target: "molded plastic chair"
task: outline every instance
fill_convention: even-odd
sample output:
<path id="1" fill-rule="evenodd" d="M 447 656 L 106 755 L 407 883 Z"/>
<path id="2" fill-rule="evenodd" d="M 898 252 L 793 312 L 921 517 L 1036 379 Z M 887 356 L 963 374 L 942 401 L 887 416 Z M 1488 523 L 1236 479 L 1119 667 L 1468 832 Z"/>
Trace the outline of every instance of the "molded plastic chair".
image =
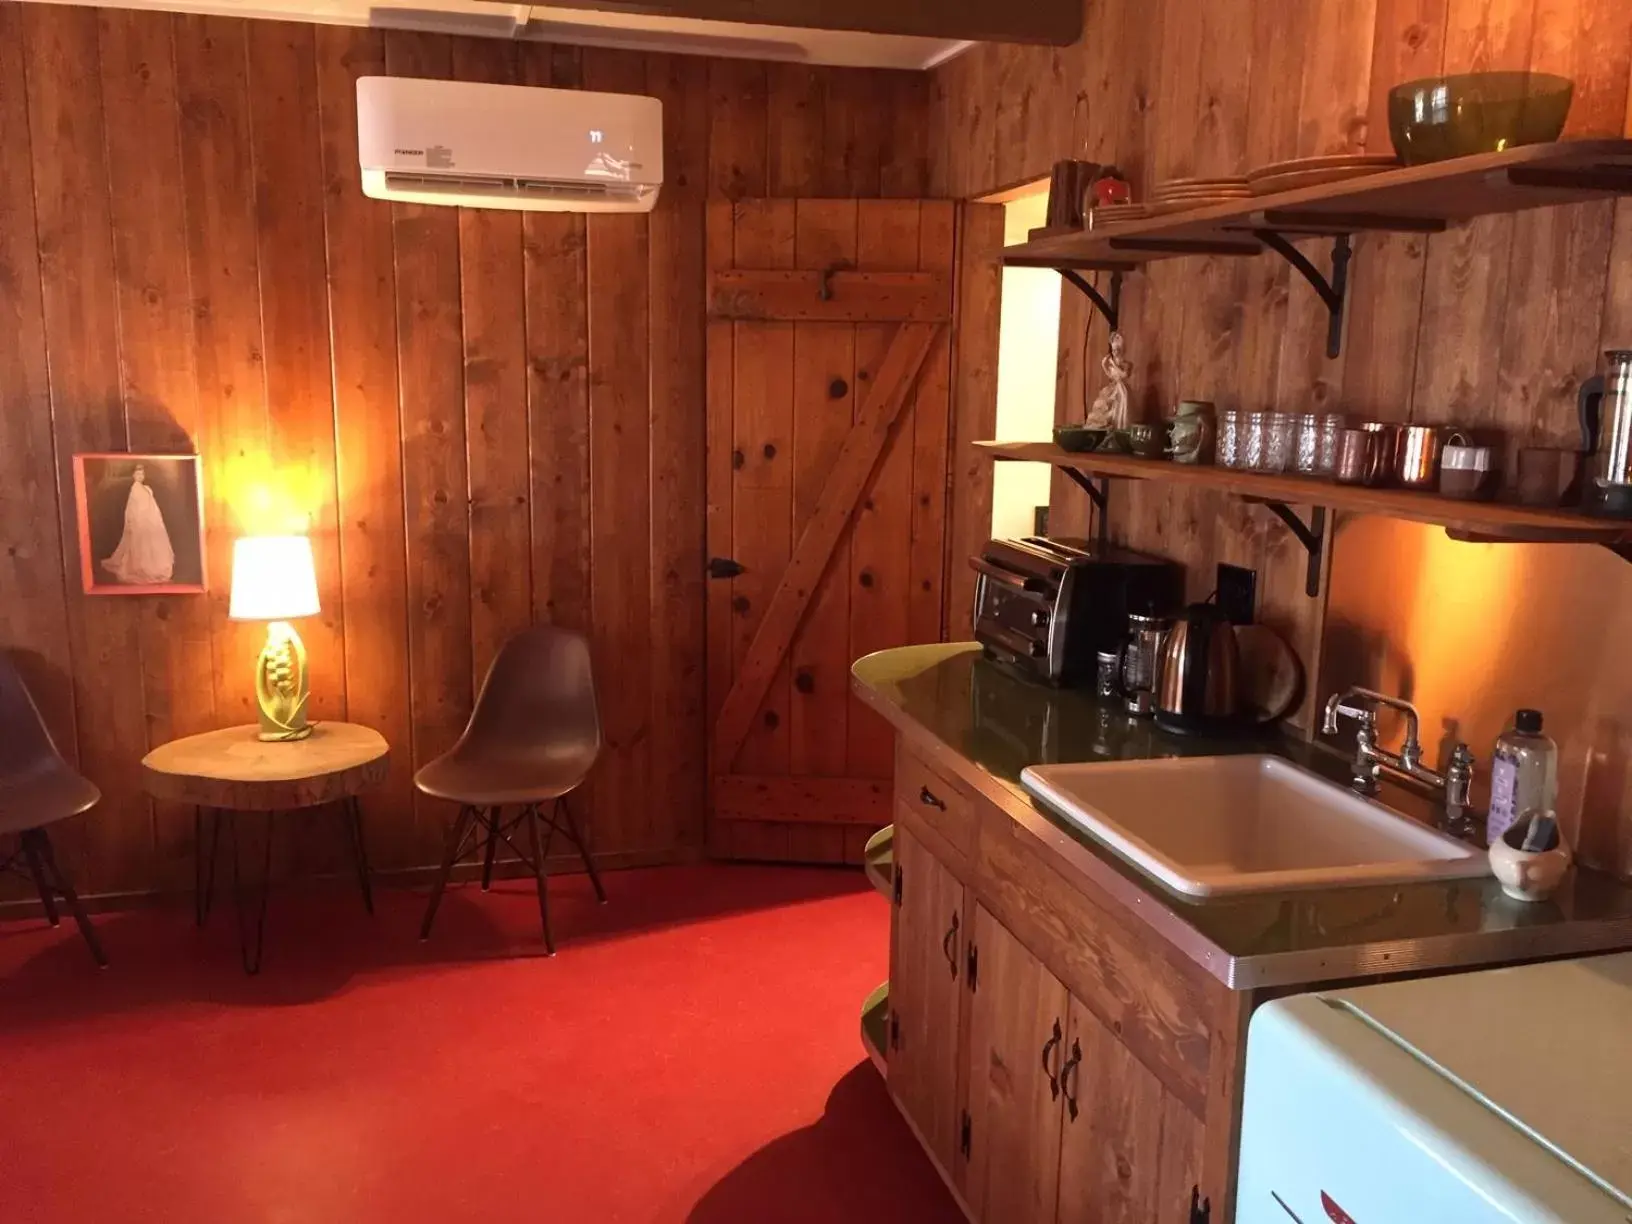
<path id="1" fill-rule="evenodd" d="M 9 856 L 0 858 L 0 871 L 17 870 L 21 859 L 38 892 L 46 916 L 52 926 L 60 925 L 53 894 L 61 894 L 98 965 L 105 967 L 108 961 L 80 900 L 55 858 L 46 827 L 92 809 L 102 798 L 97 787 L 72 768 L 58 752 L 32 698 L 9 656 L 0 650 L 0 839 L 16 836 L 18 845 Z"/>
<path id="2" fill-rule="evenodd" d="M 491 665 L 465 732 L 451 750 L 419 770 L 414 782 L 422 793 L 462 805 L 448 836 L 445 856 L 422 924 L 421 939 L 427 939 L 454 864 L 479 846 L 483 852 L 482 889 L 488 891 L 500 841 L 534 870 L 545 946 L 552 956 L 555 950 L 550 924 L 545 863 L 553 837 L 558 831 L 578 848 L 600 902 L 607 900 L 597 871 L 566 797 L 584 781 L 601 750 L 602 738 L 588 641 L 582 634 L 550 625 L 537 625 L 506 641 Z M 511 838 L 525 822 L 530 843 L 525 851 Z M 539 809 L 550 803 L 548 817 Z"/>

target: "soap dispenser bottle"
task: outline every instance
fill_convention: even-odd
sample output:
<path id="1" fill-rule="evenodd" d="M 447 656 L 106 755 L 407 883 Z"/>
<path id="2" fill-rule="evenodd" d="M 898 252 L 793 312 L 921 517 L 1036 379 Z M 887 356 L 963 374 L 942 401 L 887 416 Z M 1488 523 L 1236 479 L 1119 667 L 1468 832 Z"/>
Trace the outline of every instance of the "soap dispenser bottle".
<path id="1" fill-rule="evenodd" d="M 1543 732 L 1543 715 L 1535 709 L 1521 709 L 1516 712 L 1513 725 L 1496 740 L 1492 771 L 1491 796 L 1486 833 L 1488 843 L 1495 844 L 1513 823 L 1528 812 L 1549 812 L 1555 809 L 1557 788 L 1557 747 Z"/>

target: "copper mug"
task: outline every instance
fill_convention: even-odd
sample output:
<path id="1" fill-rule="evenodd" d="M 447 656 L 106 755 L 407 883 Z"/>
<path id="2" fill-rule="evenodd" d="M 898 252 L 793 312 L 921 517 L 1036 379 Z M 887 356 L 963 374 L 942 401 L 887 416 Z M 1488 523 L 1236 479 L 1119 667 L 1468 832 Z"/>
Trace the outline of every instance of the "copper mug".
<path id="1" fill-rule="evenodd" d="M 1395 475 L 1401 486 L 1410 489 L 1433 489 L 1437 483 L 1443 442 L 1443 432 L 1435 426 L 1415 425 L 1400 428 L 1397 432 Z"/>
<path id="2" fill-rule="evenodd" d="M 1339 483 L 1379 486 L 1387 482 L 1395 468 L 1397 427 L 1389 423 L 1369 422 L 1357 428 L 1344 430 L 1340 436 L 1335 477 Z"/>

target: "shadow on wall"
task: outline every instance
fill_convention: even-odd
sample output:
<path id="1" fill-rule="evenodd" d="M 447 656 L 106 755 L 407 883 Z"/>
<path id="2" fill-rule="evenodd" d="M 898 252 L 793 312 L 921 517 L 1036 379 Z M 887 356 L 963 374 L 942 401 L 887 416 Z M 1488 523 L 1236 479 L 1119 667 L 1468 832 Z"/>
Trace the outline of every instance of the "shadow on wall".
<path id="1" fill-rule="evenodd" d="M 1442 763 L 1453 735 L 1467 741 L 1478 759 L 1475 803 L 1487 802 L 1492 745 L 1520 706 L 1540 709 L 1559 748 L 1559 810 L 1584 862 L 1632 879 L 1632 808 L 1628 764 L 1632 759 L 1632 655 L 1619 646 L 1632 638 L 1632 566 L 1605 549 L 1589 545 L 1468 544 L 1450 540 L 1440 528 L 1378 518 L 1356 518 L 1339 523 L 1318 694 L 1320 700 L 1347 684 L 1360 683 L 1414 701 L 1422 716 L 1425 755 Z M 1396 745 L 1404 725 L 1397 719 L 1382 722 L 1384 741 Z"/>

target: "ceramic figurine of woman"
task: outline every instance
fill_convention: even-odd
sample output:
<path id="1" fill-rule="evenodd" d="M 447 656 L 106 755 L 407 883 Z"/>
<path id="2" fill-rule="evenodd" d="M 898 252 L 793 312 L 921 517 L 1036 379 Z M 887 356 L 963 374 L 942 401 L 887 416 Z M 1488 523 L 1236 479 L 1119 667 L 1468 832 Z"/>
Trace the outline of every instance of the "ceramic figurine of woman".
<path id="1" fill-rule="evenodd" d="M 135 585 L 156 585 L 169 582 L 173 574 L 175 555 L 157 500 L 146 482 L 145 467 L 138 465 L 134 471 L 125 510 L 123 534 L 114 553 L 102 562 L 103 567 L 120 582 Z"/>
<path id="2" fill-rule="evenodd" d="M 1133 366 L 1124 357 L 1124 339 L 1120 332 L 1112 332 L 1109 343 L 1109 351 L 1101 363 L 1107 381 L 1095 398 L 1094 404 L 1085 421 L 1086 427 L 1111 430 L 1123 430 L 1127 427 L 1129 402 L 1128 382 Z"/>

